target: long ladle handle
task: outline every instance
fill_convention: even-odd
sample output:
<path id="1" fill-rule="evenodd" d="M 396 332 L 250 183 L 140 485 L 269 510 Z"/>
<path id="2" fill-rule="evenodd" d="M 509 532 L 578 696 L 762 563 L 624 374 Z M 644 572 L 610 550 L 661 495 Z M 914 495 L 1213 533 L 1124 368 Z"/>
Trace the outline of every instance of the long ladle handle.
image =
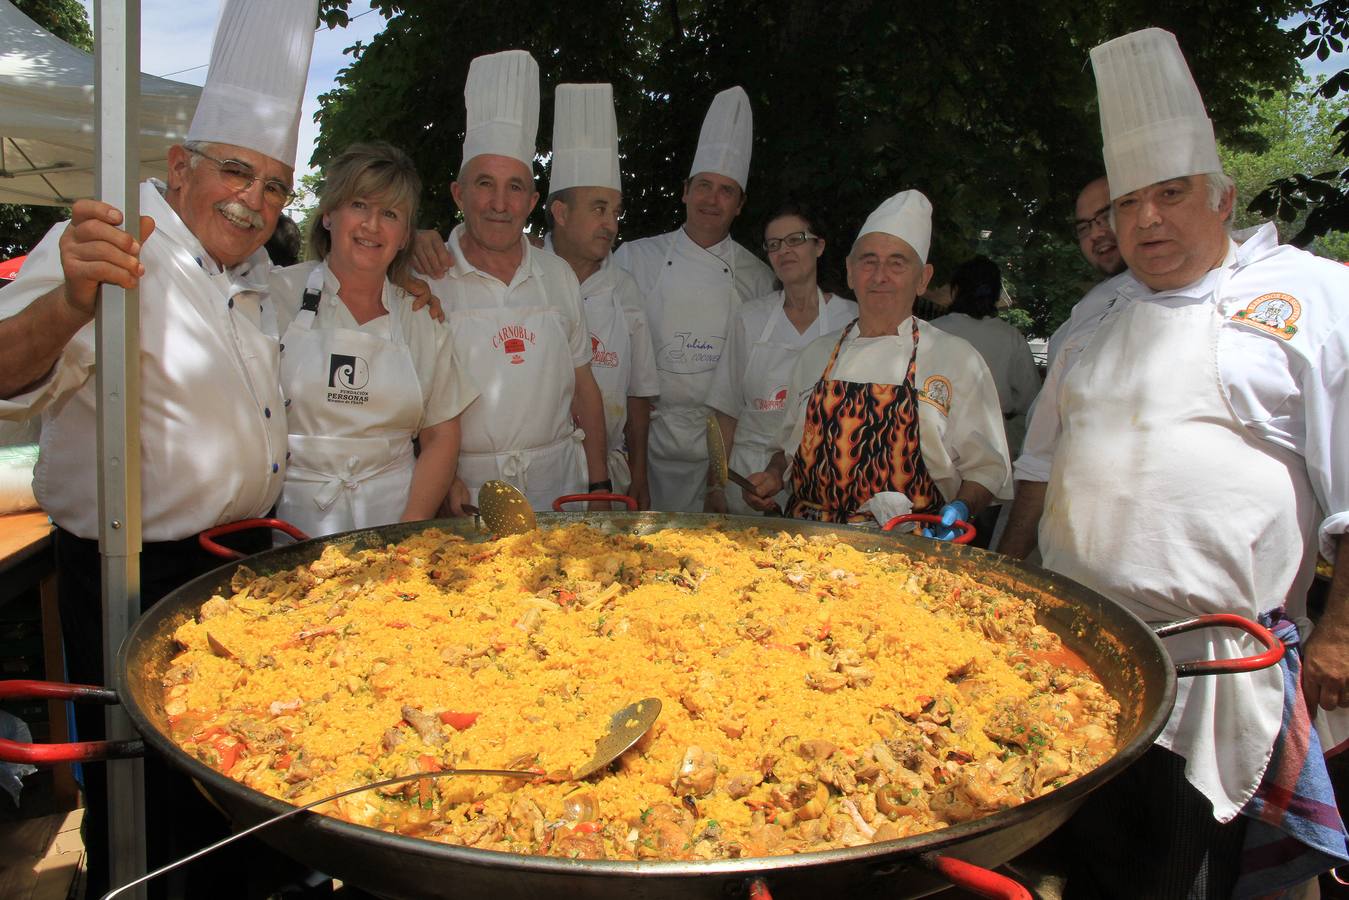
<path id="1" fill-rule="evenodd" d="M 285 811 L 196 851 L 191 854 L 142 876 L 105 894 L 101 900 L 109 900 L 137 886 L 206 855 L 233 842 L 323 804 L 357 793 L 426 778 L 436 778 L 455 775 L 494 776 L 513 778 L 538 778 L 542 773 L 531 770 L 478 769 L 454 769 L 410 774 L 350 788 L 299 807 Z"/>

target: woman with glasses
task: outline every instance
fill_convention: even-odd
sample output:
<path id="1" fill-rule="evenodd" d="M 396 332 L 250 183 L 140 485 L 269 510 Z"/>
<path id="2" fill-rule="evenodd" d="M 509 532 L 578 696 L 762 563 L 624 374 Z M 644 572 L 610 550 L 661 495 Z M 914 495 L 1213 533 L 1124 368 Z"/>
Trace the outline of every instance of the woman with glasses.
<path id="1" fill-rule="evenodd" d="M 857 316 L 857 303 L 822 290 L 817 281 L 818 263 L 826 244 L 812 212 L 796 202 L 784 203 L 765 225 L 763 246 L 780 287 L 776 292 L 742 304 L 733 316 L 729 339 L 719 362 L 707 403 L 715 412 L 727 450 L 730 468 L 742 474 L 762 472 L 771 457 L 771 443 L 781 427 L 788 403 L 787 388 L 793 364 L 800 351 L 818 337 L 840 331 Z M 757 514 L 744 500 L 742 488 L 732 486 L 724 493 L 710 490 L 707 504 L 710 511 Z M 777 499 L 780 509 L 786 500 L 785 493 Z"/>
<path id="2" fill-rule="evenodd" d="M 394 285 L 406 279 L 421 182 L 411 160 L 400 150 L 381 142 L 354 145 L 328 165 L 308 238 L 313 261 L 273 272 L 271 295 L 277 302 L 281 341 L 281 375 L 289 430 L 287 474 L 277 514 L 312 535 L 433 517 L 448 491 L 456 472 L 460 443 L 459 415 L 479 393 L 454 356 L 448 330 L 425 313 L 414 311 L 407 295 Z M 420 453 L 414 456 L 413 438 L 419 439 Z"/>

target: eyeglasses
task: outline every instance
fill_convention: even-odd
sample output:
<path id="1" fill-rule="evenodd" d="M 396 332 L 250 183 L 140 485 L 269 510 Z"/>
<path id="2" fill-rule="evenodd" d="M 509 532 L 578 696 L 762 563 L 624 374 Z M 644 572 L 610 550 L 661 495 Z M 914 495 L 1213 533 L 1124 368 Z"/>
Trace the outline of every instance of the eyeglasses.
<path id="1" fill-rule="evenodd" d="M 1086 236 L 1098 227 L 1105 230 L 1110 230 L 1109 215 L 1111 207 L 1107 205 L 1096 212 L 1092 217 L 1085 219 L 1074 219 L 1072 223 L 1075 236 L 1080 239 Z"/>
<path id="2" fill-rule="evenodd" d="M 816 240 L 818 237 L 804 230 L 786 235 L 781 238 L 768 239 L 764 241 L 762 246 L 767 253 L 775 253 L 784 246 L 789 247 L 796 247 L 802 245 L 808 240 Z"/>
<path id="3" fill-rule="evenodd" d="M 231 191 L 237 193 L 248 190 L 259 178 L 249 164 L 233 159 L 220 160 L 196 149 L 188 149 L 195 155 L 200 156 L 216 165 L 220 178 Z M 263 182 L 263 197 L 268 204 L 277 208 L 285 207 L 295 198 L 296 192 L 288 185 L 277 179 L 268 179 Z"/>

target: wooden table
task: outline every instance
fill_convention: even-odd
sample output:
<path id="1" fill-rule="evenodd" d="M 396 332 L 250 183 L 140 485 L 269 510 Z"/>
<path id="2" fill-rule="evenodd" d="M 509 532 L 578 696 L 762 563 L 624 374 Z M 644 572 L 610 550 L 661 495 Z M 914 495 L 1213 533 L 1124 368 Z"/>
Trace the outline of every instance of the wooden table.
<path id="1" fill-rule="evenodd" d="M 65 681 L 59 607 L 57 597 L 55 556 L 52 536 L 53 528 L 46 513 L 38 511 L 0 516 L 0 577 L 0 605 L 10 602 L 14 597 L 35 587 L 39 592 L 42 620 L 44 676 L 47 681 Z M 78 796 L 70 764 L 62 764 L 53 771 L 57 798 L 64 808 L 74 808 Z M 49 739 L 53 742 L 66 742 L 70 740 L 65 701 L 48 701 Z"/>

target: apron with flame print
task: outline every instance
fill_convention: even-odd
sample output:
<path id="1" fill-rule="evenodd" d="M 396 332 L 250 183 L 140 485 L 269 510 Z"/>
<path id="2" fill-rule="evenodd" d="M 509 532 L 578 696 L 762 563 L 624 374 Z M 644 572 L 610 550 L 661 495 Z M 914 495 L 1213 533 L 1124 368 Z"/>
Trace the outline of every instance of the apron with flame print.
<path id="1" fill-rule="evenodd" d="M 918 330 L 916 318 L 913 322 L 914 347 L 902 385 L 834 380 L 830 376 L 844 341 L 857 323 L 850 323 L 844 330 L 808 400 L 802 441 L 792 461 L 790 483 L 792 490 L 785 514 L 794 518 L 840 523 L 868 518 L 856 510 L 878 492 L 902 492 L 911 499 L 915 513 L 939 509 L 945 502 L 927 469 L 920 451 L 918 398 L 915 383 Z"/>

